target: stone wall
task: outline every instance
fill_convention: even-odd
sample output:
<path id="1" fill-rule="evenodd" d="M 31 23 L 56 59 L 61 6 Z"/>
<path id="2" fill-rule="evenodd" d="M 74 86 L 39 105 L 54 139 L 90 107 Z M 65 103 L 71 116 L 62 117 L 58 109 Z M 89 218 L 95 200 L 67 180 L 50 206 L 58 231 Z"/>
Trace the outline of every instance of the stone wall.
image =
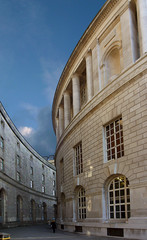
<path id="1" fill-rule="evenodd" d="M 0 207 L 0 222 L 2 225 L 15 224 L 23 224 L 31 222 L 43 221 L 47 221 L 48 219 L 52 219 L 55 215 L 56 197 L 55 199 L 56 177 L 56 168 L 50 164 L 43 158 L 28 144 L 15 127 L 5 111 L 1 103 L 0 108 L 0 137 L 2 137 L 3 143 L 0 148 L 0 162 L 1 160 L 0 169 L 0 198 L 1 202 Z M 31 208 L 31 201 L 35 202 L 34 203 L 34 207 Z M 34 219 L 32 217 L 34 213 Z"/>
<path id="2" fill-rule="evenodd" d="M 118 1 L 114 1 L 108 0 L 89 26 L 78 43 L 66 65 L 60 79 L 55 93 L 53 107 L 53 122 L 57 137 L 56 159 L 57 175 L 58 213 L 58 223 L 61 228 L 70 231 L 82 231 L 88 235 L 117 236 L 139 239 L 147 239 L 147 219 L 146 215 L 147 211 L 147 189 L 146 166 L 147 162 L 146 153 L 146 136 L 147 128 L 146 124 L 147 64 L 147 56 L 145 48 L 146 44 L 147 36 L 144 30 L 144 26 L 143 22 L 147 15 L 145 11 L 142 20 L 141 11 L 142 6 L 147 7 L 145 0 L 139 1 L 128 1 L 124 0 Z M 85 104 L 81 105 L 80 87 L 82 80 L 86 78 L 87 100 Z M 65 91 L 72 99 L 70 107 L 67 108 L 67 103 L 63 98 Z M 117 125 L 113 127 L 117 123 L 122 130 L 117 134 Z M 67 117 L 73 112 L 71 119 Z M 113 130 L 106 132 L 111 126 Z M 144 32 L 142 39 L 141 35 L 142 30 Z M 141 50 L 144 43 L 144 51 Z M 62 119 L 60 113 L 62 107 Z M 116 133 L 115 141 L 113 138 Z"/>

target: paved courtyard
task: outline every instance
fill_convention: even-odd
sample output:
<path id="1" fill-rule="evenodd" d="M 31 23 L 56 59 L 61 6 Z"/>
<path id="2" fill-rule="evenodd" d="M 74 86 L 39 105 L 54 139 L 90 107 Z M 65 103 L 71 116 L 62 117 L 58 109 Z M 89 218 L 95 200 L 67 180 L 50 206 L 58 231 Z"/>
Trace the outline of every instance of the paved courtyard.
<path id="1" fill-rule="evenodd" d="M 0 229 L 0 232 L 4 232 L 12 234 L 11 235 L 11 240 L 49 240 L 72 240 L 120 240 L 120 239 L 122 240 L 122 238 L 103 237 L 89 236 L 81 235 L 83 234 L 65 232 L 58 230 L 54 233 L 53 234 L 52 229 L 50 229 L 48 225 L 36 225 L 34 226 L 28 226 L 20 227 L 5 229 Z M 125 240 L 124 238 L 123 240 Z"/>

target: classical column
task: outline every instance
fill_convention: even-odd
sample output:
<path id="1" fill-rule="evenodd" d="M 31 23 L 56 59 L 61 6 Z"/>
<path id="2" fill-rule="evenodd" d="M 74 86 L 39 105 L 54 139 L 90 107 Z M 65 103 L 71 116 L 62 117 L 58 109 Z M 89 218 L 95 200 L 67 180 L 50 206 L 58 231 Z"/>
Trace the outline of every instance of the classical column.
<path id="1" fill-rule="evenodd" d="M 61 136 L 63 132 L 64 128 L 64 110 L 62 105 L 60 105 L 59 110 L 59 136 Z"/>
<path id="2" fill-rule="evenodd" d="M 70 93 L 67 91 L 65 91 L 64 94 L 64 125 L 65 129 L 69 124 L 71 119 L 71 108 Z"/>
<path id="3" fill-rule="evenodd" d="M 56 118 L 56 137 L 58 143 L 59 137 L 59 120 L 60 119 Z"/>
<path id="4" fill-rule="evenodd" d="M 99 40 L 97 40 L 97 48 L 98 62 L 98 73 L 99 87 L 99 91 L 101 91 L 102 87 L 101 77 L 100 64 L 100 51 Z"/>
<path id="5" fill-rule="evenodd" d="M 75 116 L 80 110 L 81 105 L 80 100 L 80 81 L 79 76 L 78 74 L 74 74 L 72 78 L 72 89 L 73 93 L 72 91 L 73 95 L 73 116 Z"/>
<path id="6" fill-rule="evenodd" d="M 87 93 L 88 101 L 92 98 L 93 94 L 93 86 L 92 71 L 92 58 L 91 51 L 89 51 L 86 56 L 85 58 L 86 60 L 86 72 L 87 88 Z"/>
<path id="7" fill-rule="evenodd" d="M 136 52 L 137 48 L 135 25 L 133 23 L 133 15 L 131 7 L 129 0 L 126 4 L 127 4 L 126 10 L 124 12 L 123 11 L 121 16 L 120 14 L 120 20 L 122 36 L 122 41 L 123 59 L 123 67 L 126 68 L 136 60 L 137 56 Z M 133 30 L 135 31 L 134 33 L 133 35 Z"/>
<path id="8" fill-rule="evenodd" d="M 147 53 L 147 0 L 137 0 L 137 6 L 138 16 L 139 26 L 140 36 L 141 54 Z"/>

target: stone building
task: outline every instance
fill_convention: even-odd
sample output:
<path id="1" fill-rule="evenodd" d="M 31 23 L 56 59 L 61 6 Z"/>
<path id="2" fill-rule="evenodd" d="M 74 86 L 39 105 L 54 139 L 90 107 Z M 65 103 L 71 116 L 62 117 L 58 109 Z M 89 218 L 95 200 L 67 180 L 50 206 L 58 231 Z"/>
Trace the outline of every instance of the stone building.
<path id="1" fill-rule="evenodd" d="M 57 139 L 56 155 L 58 211 L 58 224 L 59 228 L 69 231 L 79 231 L 90 235 L 115 236 L 120 236 L 130 238 L 147 239 L 147 121 L 146 113 L 147 93 L 147 0 L 108 0 L 101 9 L 86 30 L 73 51 L 63 71 L 56 89 L 52 111 L 53 124 Z"/>
<path id="2" fill-rule="evenodd" d="M 0 226 L 15 225 L 19 225 L 28 223 L 46 221 L 53 218 L 55 216 L 56 202 L 55 192 L 56 186 L 56 170 L 54 166 L 50 164 L 43 158 L 29 145 L 16 128 L 10 119 L 6 112 L 1 103 L 0 104 Z"/>

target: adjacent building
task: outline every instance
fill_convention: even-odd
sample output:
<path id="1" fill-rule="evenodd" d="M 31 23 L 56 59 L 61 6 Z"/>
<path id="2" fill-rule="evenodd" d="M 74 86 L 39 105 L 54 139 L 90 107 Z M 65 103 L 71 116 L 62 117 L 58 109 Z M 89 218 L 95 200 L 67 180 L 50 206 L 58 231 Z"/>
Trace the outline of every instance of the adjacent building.
<path id="1" fill-rule="evenodd" d="M 54 129 L 56 133 L 57 141 L 56 154 L 55 154 L 57 173 L 57 183 L 58 213 L 57 220 L 59 228 L 69 231 L 83 232 L 89 235 L 114 236 L 119 236 L 128 238 L 147 239 L 147 137 L 147 18 L 147 0 L 108 0 L 101 9 L 86 30 L 73 51 L 63 71 L 58 83 L 55 94 L 53 103 L 52 114 Z"/>
<path id="2" fill-rule="evenodd" d="M 21 135 L 9 117 L 1 103 L 0 104 L 0 226 L 17 225 L 33 223 L 38 222 L 45 222 L 52 219 L 55 215 L 56 209 L 56 169 L 53 165 L 49 163 L 36 152 Z"/>

